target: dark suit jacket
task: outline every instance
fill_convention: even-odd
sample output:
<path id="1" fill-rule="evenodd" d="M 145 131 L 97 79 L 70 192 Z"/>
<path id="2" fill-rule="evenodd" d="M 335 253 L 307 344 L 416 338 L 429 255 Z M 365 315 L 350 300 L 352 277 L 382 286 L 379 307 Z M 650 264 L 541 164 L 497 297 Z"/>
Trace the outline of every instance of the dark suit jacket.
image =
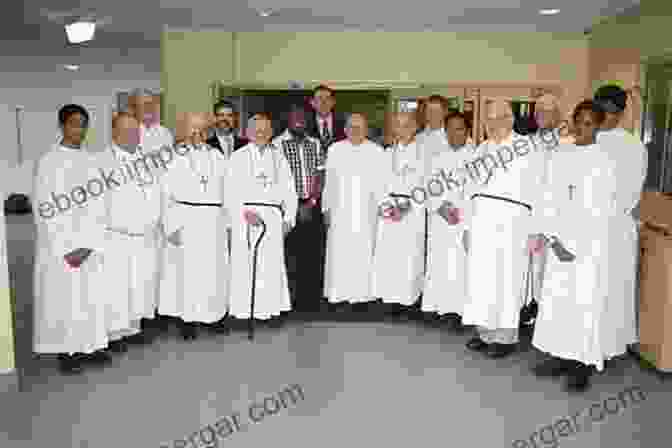
<path id="1" fill-rule="evenodd" d="M 333 118 L 333 124 L 332 122 L 333 129 L 331 143 L 341 140 L 346 139 L 345 130 L 345 122 L 346 120 L 344 115 L 335 111 L 332 112 Z M 316 116 L 318 114 L 313 111 L 308 115 L 307 119 L 306 128 L 309 135 L 320 140 L 320 134 L 318 120 Z"/>
<path id="2" fill-rule="evenodd" d="M 234 134 L 234 145 L 233 152 L 241 148 L 249 143 L 248 139 L 240 137 Z M 218 150 L 220 153 L 224 154 L 221 146 L 219 140 L 216 135 L 214 135 L 205 141 L 206 143 L 211 146 Z"/>

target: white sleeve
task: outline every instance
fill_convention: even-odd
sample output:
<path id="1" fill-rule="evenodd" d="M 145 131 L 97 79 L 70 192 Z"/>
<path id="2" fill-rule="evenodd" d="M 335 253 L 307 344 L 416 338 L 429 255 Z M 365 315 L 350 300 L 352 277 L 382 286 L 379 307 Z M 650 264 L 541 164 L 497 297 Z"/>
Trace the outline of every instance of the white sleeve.
<path id="1" fill-rule="evenodd" d="M 327 160 L 325 168 L 324 183 L 325 183 L 322 195 L 322 211 L 327 212 L 328 211 L 337 204 L 336 199 L 336 193 L 337 195 L 336 187 L 338 182 L 337 175 L 338 177 L 337 162 L 337 151 L 333 150 L 337 148 L 334 144 L 332 147 L 331 153 Z"/>
<path id="2" fill-rule="evenodd" d="M 282 199 L 285 205 L 285 214 L 284 221 L 288 223 L 290 227 L 294 227 L 296 218 L 298 203 L 298 197 L 294 180 L 289 164 L 285 157 L 281 155 L 279 158 L 279 164 L 280 188 L 282 188 Z"/>
<path id="3" fill-rule="evenodd" d="M 160 198 L 160 226 L 163 230 L 165 238 L 183 227 L 185 222 L 184 215 L 186 212 L 185 207 L 175 202 L 174 191 L 175 193 L 175 184 L 180 181 L 179 176 L 180 168 L 177 166 L 167 172 L 160 178 L 158 187 Z"/>

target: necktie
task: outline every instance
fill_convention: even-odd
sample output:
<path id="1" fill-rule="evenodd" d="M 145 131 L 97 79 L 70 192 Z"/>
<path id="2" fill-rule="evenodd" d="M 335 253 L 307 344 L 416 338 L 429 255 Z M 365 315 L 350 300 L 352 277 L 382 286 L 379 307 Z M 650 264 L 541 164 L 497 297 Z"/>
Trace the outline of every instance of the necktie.
<path id="1" fill-rule="evenodd" d="M 328 142 L 330 139 L 330 135 L 329 128 L 327 120 L 323 120 L 322 125 L 322 136 L 323 142 Z"/>

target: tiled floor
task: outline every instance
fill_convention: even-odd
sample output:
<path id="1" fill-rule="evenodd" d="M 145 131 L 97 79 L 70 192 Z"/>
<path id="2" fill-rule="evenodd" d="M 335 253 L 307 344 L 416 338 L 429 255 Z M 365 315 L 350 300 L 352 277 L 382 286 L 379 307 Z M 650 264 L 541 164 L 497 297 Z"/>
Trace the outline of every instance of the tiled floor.
<path id="1" fill-rule="evenodd" d="M 32 359 L 30 352 L 31 301 L 30 280 L 32 238 L 28 217 L 8 217 L 13 284 L 17 292 L 17 350 L 25 391 L 19 394 L 5 393 L 0 400 L 0 448 L 35 448 L 258 447 L 263 446 L 322 447 L 403 447 L 417 444 L 450 447 L 603 447 L 624 448 L 669 446 L 669 438 L 664 431 L 672 395 L 672 382 L 663 382 L 628 358 L 618 360 L 602 374 L 594 377 L 594 387 L 583 396 L 568 396 L 558 381 L 542 381 L 529 374 L 529 366 L 541 356 L 531 349 L 498 362 L 464 351 L 465 337 L 418 323 L 326 322 L 292 323 L 281 329 L 260 329 L 254 342 L 247 341 L 245 334 L 207 335 L 193 342 L 183 342 L 174 331 L 165 334 L 151 346 L 131 348 L 127 354 L 117 356 L 112 365 L 72 377 L 59 375 L 54 359 Z M 638 404 L 630 401 L 600 423 L 586 427 L 588 407 L 614 396 L 630 386 L 640 386 L 646 395 Z M 530 442 L 531 433 L 583 410 L 582 429 L 553 443 L 550 428 Z M 205 429 L 190 442 L 174 443 L 210 425 L 214 432 L 228 433 L 225 417 L 238 413 L 239 430 L 208 444 L 212 433 Z M 295 394 L 295 403 L 284 389 L 293 384 L 299 385 L 304 395 Z M 527 445 L 512 442 L 517 439 L 528 439 Z M 564 428 L 555 434 L 568 434 Z"/>

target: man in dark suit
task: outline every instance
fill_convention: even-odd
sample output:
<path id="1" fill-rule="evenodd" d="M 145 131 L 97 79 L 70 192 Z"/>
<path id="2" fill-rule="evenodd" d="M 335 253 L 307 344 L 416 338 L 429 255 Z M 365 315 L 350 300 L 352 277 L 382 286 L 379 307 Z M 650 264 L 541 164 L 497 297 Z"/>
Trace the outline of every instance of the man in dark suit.
<path id="1" fill-rule="evenodd" d="M 214 105 L 215 125 L 215 134 L 205 141 L 207 144 L 215 148 L 228 160 L 232 152 L 235 151 L 249 143 L 248 139 L 237 136 L 235 132 L 235 106 L 230 102 L 222 100 Z"/>
<path id="2" fill-rule="evenodd" d="M 314 89 L 310 103 L 313 109 L 313 111 L 308 118 L 307 127 L 308 133 L 319 140 L 324 151 L 334 142 L 346 138 L 344 127 L 346 120 L 344 116 L 334 111 L 335 101 L 334 91 L 325 85 L 320 85 Z"/>

